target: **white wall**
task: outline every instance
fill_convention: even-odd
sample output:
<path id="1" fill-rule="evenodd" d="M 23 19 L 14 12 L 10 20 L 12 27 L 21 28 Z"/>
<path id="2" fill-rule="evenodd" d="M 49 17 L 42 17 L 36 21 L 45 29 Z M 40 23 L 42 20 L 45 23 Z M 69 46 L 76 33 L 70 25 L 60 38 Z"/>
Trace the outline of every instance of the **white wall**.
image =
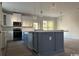
<path id="1" fill-rule="evenodd" d="M 58 18 L 58 29 L 62 29 L 67 31 L 69 32 L 65 32 L 65 38 L 66 38 L 70 39 L 68 38 L 75 39 L 79 39 L 79 11 L 74 11 L 72 12 L 64 12 L 64 16 L 63 14 L 62 19 L 60 18 Z"/>

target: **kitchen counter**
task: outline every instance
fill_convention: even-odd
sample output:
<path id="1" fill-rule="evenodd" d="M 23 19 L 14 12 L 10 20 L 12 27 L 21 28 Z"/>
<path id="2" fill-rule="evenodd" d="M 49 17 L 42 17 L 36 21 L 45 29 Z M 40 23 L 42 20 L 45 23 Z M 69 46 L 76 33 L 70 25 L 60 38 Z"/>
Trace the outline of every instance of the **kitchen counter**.
<path id="1" fill-rule="evenodd" d="M 41 30 L 37 30 L 33 31 L 28 31 L 31 32 L 64 32 L 64 30 L 47 30 L 49 31 Z"/>

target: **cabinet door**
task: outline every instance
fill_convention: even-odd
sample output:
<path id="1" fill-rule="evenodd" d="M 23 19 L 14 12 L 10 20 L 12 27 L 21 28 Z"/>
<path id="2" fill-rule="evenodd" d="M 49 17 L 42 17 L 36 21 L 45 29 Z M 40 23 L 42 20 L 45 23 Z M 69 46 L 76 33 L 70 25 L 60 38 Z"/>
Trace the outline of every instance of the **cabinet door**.
<path id="1" fill-rule="evenodd" d="M 32 33 L 29 33 L 27 36 L 28 41 L 27 39 L 28 45 L 28 46 L 31 50 L 33 48 L 32 41 Z"/>
<path id="2" fill-rule="evenodd" d="M 63 36 L 63 32 L 55 32 L 56 45 L 56 51 L 60 51 L 64 49 L 64 43 Z"/>
<path id="3" fill-rule="evenodd" d="M 41 55 L 51 55 L 55 50 L 55 40 L 52 32 L 40 32 L 39 35 L 39 50 Z"/>
<path id="4" fill-rule="evenodd" d="M 34 49 L 38 50 L 38 34 L 39 33 L 35 32 L 33 34 L 33 49 Z"/>
<path id="5" fill-rule="evenodd" d="M 51 31 L 48 38 L 49 42 L 49 47 L 51 51 L 55 51 L 56 47 L 56 42 L 54 32 L 51 33 Z"/>

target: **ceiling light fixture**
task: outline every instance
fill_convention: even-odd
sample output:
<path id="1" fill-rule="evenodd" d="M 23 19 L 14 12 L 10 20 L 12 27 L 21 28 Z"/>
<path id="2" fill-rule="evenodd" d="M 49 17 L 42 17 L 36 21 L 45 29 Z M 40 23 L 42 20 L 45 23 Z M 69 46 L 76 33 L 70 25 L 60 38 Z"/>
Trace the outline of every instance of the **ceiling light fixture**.
<path id="1" fill-rule="evenodd" d="M 43 17 L 43 10 L 40 11 L 40 16 Z"/>
<path id="2" fill-rule="evenodd" d="M 36 7 L 34 7 L 34 14 L 33 19 L 36 20 L 37 18 L 36 11 Z"/>
<path id="3" fill-rule="evenodd" d="M 43 17 L 43 10 L 42 6 L 43 6 L 40 2 L 40 9 L 39 14 L 40 12 L 40 17 Z"/>

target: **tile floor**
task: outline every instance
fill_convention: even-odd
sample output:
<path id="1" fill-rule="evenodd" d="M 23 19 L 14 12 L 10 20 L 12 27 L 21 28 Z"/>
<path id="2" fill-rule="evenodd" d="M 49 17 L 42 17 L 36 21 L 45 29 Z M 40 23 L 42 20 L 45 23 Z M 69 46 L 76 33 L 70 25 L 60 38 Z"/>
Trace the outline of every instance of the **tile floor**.
<path id="1" fill-rule="evenodd" d="M 4 55 L 9 56 L 31 56 L 32 55 L 31 51 L 26 48 L 26 46 L 24 46 L 23 41 L 13 41 L 9 43 L 8 44 L 6 51 L 6 54 Z"/>
<path id="2" fill-rule="evenodd" d="M 27 46 L 24 46 L 23 41 L 15 41 L 17 42 L 12 42 L 8 43 L 8 46 L 6 52 L 6 56 L 32 56 L 32 52 L 25 47 Z M 64 40 L 64 54 L 58 55 L 59 56 L 79 56 L 79 40 L 73 39 L 75 40 L 70 39 L 72 40 Z"/>

